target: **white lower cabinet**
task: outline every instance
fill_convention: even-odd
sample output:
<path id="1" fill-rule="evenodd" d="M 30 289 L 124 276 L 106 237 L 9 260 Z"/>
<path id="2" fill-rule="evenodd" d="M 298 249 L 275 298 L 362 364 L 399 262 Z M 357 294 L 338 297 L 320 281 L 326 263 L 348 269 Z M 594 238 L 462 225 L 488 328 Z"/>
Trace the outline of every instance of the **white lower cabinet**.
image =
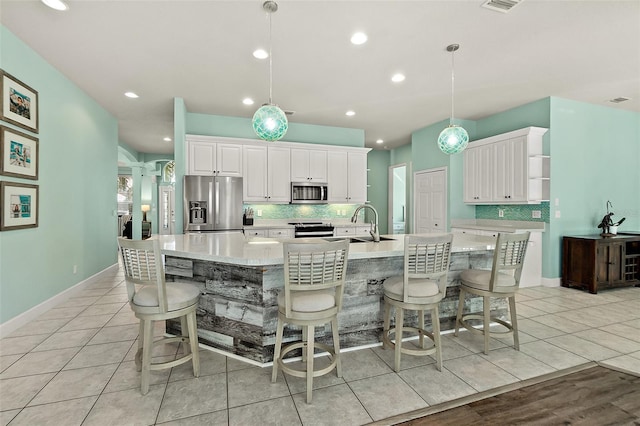
<path id="1" fill-rule="evenodd" d="M 371 225 L 367 224 L 368 225 L 344 226 L 335 226 L 334 232 L 334 236 L 351 236 L 355 237 L 370 236 Z"/>
<path id="2" fill-rule="evenodd" d="M 268 233 L 268 229 L 249 229 L 245 228 L 243 233 L 247 236 L 254 237 L 267 237 Z"/>
<path id="3" fill-rule="evenodd" d="M 267 236 L 270 238 L 275 238 L 284 239 L 293 238 L 294 236 L 294 230 L 290 228 L 269 228 L 268 231 Z"/>

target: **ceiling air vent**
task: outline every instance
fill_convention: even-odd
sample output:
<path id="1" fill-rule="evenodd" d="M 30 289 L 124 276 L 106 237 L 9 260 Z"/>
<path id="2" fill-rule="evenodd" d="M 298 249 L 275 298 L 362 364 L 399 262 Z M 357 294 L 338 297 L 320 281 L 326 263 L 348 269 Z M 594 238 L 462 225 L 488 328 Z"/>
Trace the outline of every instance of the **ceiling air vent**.
<path id="1" fill-rule="evenodd" d="M 624 102 L 630 100 L 630 98 L 622 97 L 618 97 L 613 99 L 612 99 L 608 102 L 615 103 L 619 103 Z"/>
<path id="2" fill-rule="evenodd" d="M 495 11 L 499 12 L 506 13 L 519 4 L 524 0 L 487 0 L 482 6 L 483 7 Z"/>

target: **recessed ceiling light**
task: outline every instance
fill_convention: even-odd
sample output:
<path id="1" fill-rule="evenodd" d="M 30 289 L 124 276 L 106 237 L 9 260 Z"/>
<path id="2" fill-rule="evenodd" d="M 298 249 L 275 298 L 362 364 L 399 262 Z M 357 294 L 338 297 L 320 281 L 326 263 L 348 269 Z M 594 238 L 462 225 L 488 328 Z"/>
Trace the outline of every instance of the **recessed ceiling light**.
<path id="1" fill-rule="evenodd" d="M 69 6 L 62 1 L 60 0 L 42 0 L 42 4 L 43 3 L 47 6 L 56 10 L 63 11 L 67 10 Z"/>
<path id="2" fill-rule="evenodd" d="M 351 43 L 358 45 L 364 44 L 367 40 L 368 38 L 366 34 L 362 32 L 357 32 L 352 35 L 351 39 Z"/>
<path id="3" fill-rule="evenodd" d="M 355 114 L 356 113 L 352 110 L 350 110 L 346 112 L 345 115 L 350 116 L 354 116 Z"/>
<path id="4" fill-rule="evenodd" d="M 129 97 L 130 98 L 134 98 L 134 99 L 139 97 L 136 93 L 132 92 L 125 92 L 125 96 Z"/>
<path id="5" fill-rule="evenodd" d="M 170 142 L 172 139 L 169 137 L 165 137 L 162 139 L 166 142 Z"/>
<path id="6" fill-rule="evenodd" d="M 377 140 L 376 141 L 377 144 L 382 144 L 384 142 L 383 139 L 379 139 Z"/>
<path id="7" fill-rule="evenodd" d="M 268 52 L 263 49 L 258 49 L 253 52 L 253 56 L 258 59 L 265 59 L 269 57 L 269 56 Z"/>
<path id="8" fill-rule="evenodd" d="M 405 80 L 405 75 L 400 73 L 397 73 L 393 75 L 391 79 L 394 82 L 401 82 Z"/>
<path id="9" fill-rule="evenodd" d="M 244 105 L 253 105 L 254 103 L 253 99 L 249 98 L 244 98 L 246 99 L 242 99 L 244 100 L 242 101 Z"/>

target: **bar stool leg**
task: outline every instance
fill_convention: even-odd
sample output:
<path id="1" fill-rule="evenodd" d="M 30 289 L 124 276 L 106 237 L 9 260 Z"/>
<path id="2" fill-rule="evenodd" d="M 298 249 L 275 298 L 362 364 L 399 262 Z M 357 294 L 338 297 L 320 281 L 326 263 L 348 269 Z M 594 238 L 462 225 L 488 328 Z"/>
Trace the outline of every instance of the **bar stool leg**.
<path id="1" fill-rule="evenodd" d="M 331 322 L 332 334 L 333 332 L 334 351 L 336 359 L 336 371 L 337 377 L 342 377 L 341 359 L 340 352 L 340 345 L 338 325 L 337 317 L 334 317 Z"/>
<path id="2" fill-rule="evenodd" d="M 516 304 L 515 295 L 508 298 L 509 302 L 509 308 L 511 316 L 512 328 L 513 337 L 514 343 L 514 349 L 519 351 L 519 341 L 517 321 Z"/>
<path id="3" fill-rule="evenodd" d="M 307 372 L 306 370 L 307 376 L 306 377 L 307 403 L 311 403 L 312 397 L 313 380 L 314 366 L 314 334 L 315 326 L 306 326 L 307 330 L 307 357 L 306 364 Z"/>
<path id="4" fill-rule="evenodd" d="M 422 349 L 425 349 L 425 344 L 424 333 L 423 331 L 425 327 L 424 310 L 421 310 L 417 311 L 418 316 L 419 340 L 419 344 Z"/>
<path id="5" fill-rule="evenodd" d="M 488 356 L 490 337 L 490 325 L 491 321 L 490 314 L 490 296 L 483 296 L 484 326 L 483 325 L 484 343 L 484 353 Z"/>
<path id="6" fill-rule="evenodd" d="M 462 289 L 460 289 L 459 297 L 458 308 L 455 324 L 454 336 L 458 337 L 460 323 L 462 319 L 463 309 L 464 309 L 465 295 L 465 291 Z"/>
<path id="7" fill-rule="evenodd" d="M 277 326 L 276 340 L 274 350 L 273 364 L 272 373 L 272 382 L 275 383 L 277 378 L 278 368 L 278 361 L 280 357 L 283 335 L 284 322 L 279 315 Z"/>
<path id="8" fill-rule="evenodd" d="M 434 344 L 436 348 L 436 355 L 437 367 L 438 371 L 442 371 L 442 354 L 441 347 L 440 324 L 438 310 L 438 306 L 435 306 L 431 312 L 432 326 L 433 332 Z"/>
<path id="9" fill-rule="evenodd" d="M 403 332 L 404 310 L 400 307 L 396 307 L 396 313 L 395 336 L 395 349 L 394 370 L 399 373 L 400 370 L 401 355 Z"/>

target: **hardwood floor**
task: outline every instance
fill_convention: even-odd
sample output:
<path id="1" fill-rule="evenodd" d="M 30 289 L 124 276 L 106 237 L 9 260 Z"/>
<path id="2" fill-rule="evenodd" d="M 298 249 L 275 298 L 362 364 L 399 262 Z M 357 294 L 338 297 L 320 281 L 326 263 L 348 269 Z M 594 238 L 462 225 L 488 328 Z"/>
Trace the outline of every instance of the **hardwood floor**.
<path id="1" fill-rule="evenodd" d="M 640 425 L 640 377 L 623 373 L 598 366 L 474 402 L 458 407 L 400 424 L 408 426 L 437 425 L 506 425 L 525 424 L 548 425 Z"/>

